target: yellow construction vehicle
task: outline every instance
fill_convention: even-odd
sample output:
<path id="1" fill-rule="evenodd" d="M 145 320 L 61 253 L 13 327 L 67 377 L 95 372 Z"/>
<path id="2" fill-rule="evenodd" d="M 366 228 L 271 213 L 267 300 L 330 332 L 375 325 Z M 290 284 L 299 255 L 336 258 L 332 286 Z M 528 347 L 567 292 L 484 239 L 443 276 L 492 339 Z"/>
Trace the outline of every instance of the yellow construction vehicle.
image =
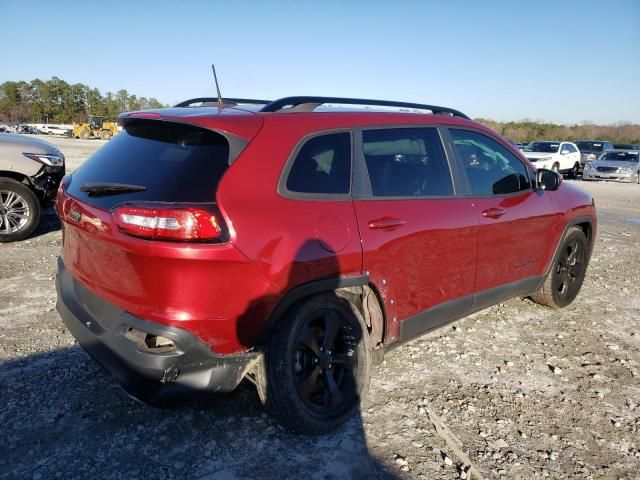
<path id="1" fill-rule="evenodd" d="M 88 123 L 82 123 L 78 124 L 74 123 L 72 137 L 86 140 L 92 137 L 104 140 L 110 140 L 112 136 L 118 132 L 116 122 L 105 122 L 102 116 L 89 115 L 88 119 Z"/>

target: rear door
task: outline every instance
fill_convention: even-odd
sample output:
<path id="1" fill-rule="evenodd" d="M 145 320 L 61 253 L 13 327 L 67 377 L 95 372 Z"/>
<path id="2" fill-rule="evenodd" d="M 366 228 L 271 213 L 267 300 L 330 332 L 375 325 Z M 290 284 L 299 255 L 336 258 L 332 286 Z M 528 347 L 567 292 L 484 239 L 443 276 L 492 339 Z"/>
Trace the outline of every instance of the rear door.
<path id="1" fill-rule="evenodd" d="M 462 316 L 471 308 L 476 268 L 477 228 L 478 221 L 470 200 L 456 196 L 454 177 L 437 128 L 433 127 L 363 129 L 356 137 L 356 178 L 362 181 L 354 190 L 354 203 L 363 245 L 363 264 L 372 281 L 381 291 L 387 316 L 386 342 L 394 341 L 400 336 L 405 339 L 437 326 L 453 316 Z"/>
<path id="2" fill-rule="evenodd" d="M 476 295 L 474 310 L 487 306 L 516 295 L 530 293 L 526 290 L 538 282 L 555 247 L 553 227 L 558 220 L 546 191 L 533 189 L 533 173 L 520 158 L 495 139 L 477 131 L 459 128 L 449 128 L 449 134 L 460 165 L 468 182 L 468 195 L 475 209 L 479 224 L 478 251 L 478 262 L 475 287 Z"/>

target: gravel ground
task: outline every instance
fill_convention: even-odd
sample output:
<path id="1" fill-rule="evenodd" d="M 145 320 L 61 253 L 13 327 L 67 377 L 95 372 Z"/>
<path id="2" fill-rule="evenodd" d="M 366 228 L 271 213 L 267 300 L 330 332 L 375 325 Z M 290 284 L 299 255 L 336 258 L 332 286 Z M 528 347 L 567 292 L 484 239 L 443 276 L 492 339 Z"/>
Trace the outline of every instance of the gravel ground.
<path id="1" fill-rule="evenodd" d="M 485 478 L 638 478 L 640 463 L 640 222 L 640 185 L 575 182 L 595 196 L 600 220 L 596 249 L 581 294 L 571 306 L 556 312 L 522 299 L 510 300 L 414 341 L 386 355 L 384 364 L 374 367 L 372 385 L 360 415 L 336 433 L 312 439 L 286 433 L 265 415 L 250 384 L 243 384 L 236 392 L 173 410 L 157 410 L 130 399 L 75 343 L 55 312 L 54 265 L 61 246 L 59 224 L 52 211 L 46 211 L 41 225 L 32 239 L 0 247 L 0 478 L 168 478 L 210 479 L 357 478 L 413 478 L 450 479 L 466 477 L 459 457 L 434 427 L 429 412 L 437 416 Z M 66 153 L 70 171 L 104 142 L 56 138 L 51 140 Z"/>

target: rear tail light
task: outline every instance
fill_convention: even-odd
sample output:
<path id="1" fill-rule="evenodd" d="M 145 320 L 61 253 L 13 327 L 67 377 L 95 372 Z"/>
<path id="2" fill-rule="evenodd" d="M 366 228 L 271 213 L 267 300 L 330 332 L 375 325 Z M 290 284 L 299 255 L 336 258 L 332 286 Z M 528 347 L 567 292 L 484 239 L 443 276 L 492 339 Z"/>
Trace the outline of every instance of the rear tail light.
<path id="1" fill-rule="evenodd" d="M 137 206 L 123 206 L 116 208 L 114 214 L 116 222 L 121 231 L 132 236 L 149 239 L 181 241 L 214 240 L 220 239 L 223 231 L 216 215 L 205 209 L 188 207 L 180 208 L 153 208 Z"/>

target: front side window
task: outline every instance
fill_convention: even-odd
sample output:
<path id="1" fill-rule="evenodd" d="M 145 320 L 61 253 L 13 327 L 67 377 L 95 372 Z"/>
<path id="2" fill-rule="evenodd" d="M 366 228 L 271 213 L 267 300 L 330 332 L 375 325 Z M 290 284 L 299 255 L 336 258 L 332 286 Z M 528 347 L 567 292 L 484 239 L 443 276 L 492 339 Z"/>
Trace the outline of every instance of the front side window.
<path id="1" fill-rule="evenodd" d="M 351 165 L 351 141 L 349 132 L 342 132 L 316 136 L 306 141 L 296 156 L 287 178 L 286 187 L 290 192 L 325 194 L 348 194 L 350 189 Z"/>
<path id="2" fill-rule="evenodd" d="M 483 134 L 467 130 L 451 129 L 450 133 L 455 147 L 464 165 L 465 171 L 470 184 L 472 195 L 483 196 L 514 193 L 531 188 L 528 172 L 523 162 L 496 141 Z"/>
<path id="3" fill-rule="evenodd" d="M 376 197 L 401 197 L 444 196 L 453 195 L 453 187 L 449 168 L 439 136 L 435 128 L 395 128 L 363 131 L 363 152 L 371 185 L 372 195 Z"/>

